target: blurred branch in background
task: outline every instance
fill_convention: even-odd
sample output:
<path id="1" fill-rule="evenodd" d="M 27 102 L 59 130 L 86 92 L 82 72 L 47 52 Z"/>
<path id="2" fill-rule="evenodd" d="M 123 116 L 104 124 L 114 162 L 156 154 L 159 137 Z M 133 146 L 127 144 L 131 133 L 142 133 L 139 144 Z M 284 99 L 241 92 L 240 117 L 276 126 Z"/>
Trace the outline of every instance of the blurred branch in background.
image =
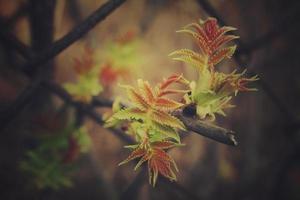
<path id="1" fill-rule="evenodd" d="M 32 76 L 31 72 L 36 70 L 37 67 L 47 62 L 57 55 L 62 51 L 68 47 L 82 36 L 89 31 L 99 22 L 103 20 L 113 11 L 120 5 L 126 1 L 124 0 L 113 0 L 109 1 L 103 5 L 93 13 L 85 20 L 62 38 L 55 42 L 48 48 L 44 51 L 39 54 L 22 66 L 21 68 L 27 75 Z M 42 68 L 40 68 L 38 75 L 35 79 L 22 93 L 19 98 L 6 109 L 1 115 L 0 130 L 3 130 L 24 108 L 30 101 L 40 84 L 43 79 L 44 74 Z M 14 47 L 20 47 L 23 49 L 26 45 L 17 46 L 21 42 L 15 42 L 16 37 L 11 37 L 13 38 L 6 41 L 13 41 Z M 27 57 L 31 57 L 32 53 L 26 53 L 22 50 L 18 51 Z M 7 34 L 3 33 L 2 35 L 4 38 Z"/>

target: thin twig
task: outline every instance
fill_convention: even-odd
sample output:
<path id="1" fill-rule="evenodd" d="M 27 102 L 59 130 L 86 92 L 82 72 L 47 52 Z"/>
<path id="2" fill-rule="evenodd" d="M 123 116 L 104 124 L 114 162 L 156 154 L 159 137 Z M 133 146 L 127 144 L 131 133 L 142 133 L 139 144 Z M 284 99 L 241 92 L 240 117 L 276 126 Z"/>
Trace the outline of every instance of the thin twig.
<path id="1" fill-rule="evenodd" d="M 172 113 L 183 122 L 186 127 L 188 131 L 192 131 L 203 136 L 227 145 L 235 146 L 239 145 L 235 138 L 234 133 L 234 132 L 218 126 L 196 119 L 186 116 L 185 116 L 181 110 L 177 110 L 179 111 Z"/>

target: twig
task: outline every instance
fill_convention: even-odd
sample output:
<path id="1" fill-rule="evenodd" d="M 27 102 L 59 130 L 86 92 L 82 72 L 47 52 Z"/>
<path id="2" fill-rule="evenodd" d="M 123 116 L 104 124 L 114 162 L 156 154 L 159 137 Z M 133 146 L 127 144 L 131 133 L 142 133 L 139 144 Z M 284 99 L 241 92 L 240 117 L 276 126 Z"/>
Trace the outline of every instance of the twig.
<path id="1" fill-rule="evenodd" d="M 225 129 L 221 127 L 196 119 L 187 116 L 181 111 L 183 110 L 179 110 L 175 112 L 174 111 L 173 115 L 180 119 L 184 124 L 186 127 L 188 131 L 192 131 L 203 136 L 211 139 L 221 143 L 233 146 L 237 146 L 239 144 L 238 143 L 235 138 L 234 133 L 233 131 Z"/>
<path id="2" fill-rule="evenodd" d="M 11 123 L 24 109 L 28 104 L 31 100 L 32 101 L 37 91 L 37 86 L 40 81 L 40 79 L 37 79 L 34 81 L 22 91 L 22 92 L 12 104 L 8 106 L 5 110 L 0 113 L 1 114 L 0 119 L 0 131 L 2 131 L 11 124 Z"/>
<path id="3" fill-rule="evenodd" d="M 94 98 L 91 103 L 91 106 L 96 107 L 111 107 L 113 103 L 111 100 L 109 100 L 101 98 Z"/>

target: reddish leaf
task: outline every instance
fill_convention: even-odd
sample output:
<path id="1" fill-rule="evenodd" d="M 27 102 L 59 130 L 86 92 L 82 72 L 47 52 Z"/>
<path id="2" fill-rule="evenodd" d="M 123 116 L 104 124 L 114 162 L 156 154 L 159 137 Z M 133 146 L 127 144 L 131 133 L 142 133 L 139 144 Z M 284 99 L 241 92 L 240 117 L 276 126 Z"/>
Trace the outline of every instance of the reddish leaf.
<path id="1" fill-rule="evenodd" d="M 155 185 L 157 180 L 158 174 L 160 174 L 171 180 L 171 181 L 176 180 L 176 176 L 174 172 L 173 168 L 176 169 L 173 164 L 173 160 L 165 151 L 158 149 L 153 149 L 153 152 L 151 157 L 149 161 L 148 161 L 149 181 L 154 187 Z"/>
<path id="2" fill-rule="evenodd" d="M 159 89 L 162 90 L 166 89 L 168 86 L 174 83 L 184 83 L 187 81 L 181 76 L 183 75 L 173 75 L 169 77 L 163 81 L 160 85 Z"/>
<path id="3" fill-rule="evenodd" d="M 63 161 L 64 163 L 68 163 L 72 162 L 78 158 L 80 151 L 79 145 L 75 138 L 74 137 L 70 137 L 68 141 L 68 149 L 65 155 L 64 156 Z"/>
<path id="4" fill-rule="evenodd" d="M 141 91 L 144 95 L 146 100 L 150 103 L 154 102 L 155 101 L 154 92 L 151 87 L 147 81 L 144 81 L 140 79 L 138 81 L 139 87 Z"/>
<path id="5" fill-rule="evenodd" d="M 216 52 L 215 54 L 210 57 L 209 64 L 215 65 L 222 61 L 225 58 L 231 58 L 231 57 L 233 54 L 236 48 L 236 46 L 230 46 L 232 47 L 224 48 Z"/>
<path id="6" fill-rule="evenodd" d="M 160 124 L 165 125 L 176 128 L 182 129 L 184 130 L 185 128 L 182 122 L 178 119 L 165 112 L 160 111 L 156 110 L 153 110 L 151 114 L 151 118 L 156 122 Z"/>
<path id="7" fill-rule="evenodd" d="M 82 55 L 81 59 L 75 58 L 73 60 L 74 64 L 73 67 L 76 73 L 80 75 L 80 74 L 84 74 L 90 71 L 94 66 L 93 54 L 93 50 L 90 48 L 86 46 L 84 49 L 83 56 Z"/>
<path id="8" fill-rule="evenodd" d="M 116 42 L 117 42 L 122 45 L 123 45 L 130 42 L 131 41 L 136 37 L 136 33 L 133 31 L 129 31 L 124 34 L 116 38 Z"/>
<path id="9" fill-rule="evenodd" d="M 174 147 L 178 145 L 179 144 L 169 141 L 157 141 L 159 142 L 154 142 L 151 144 L 154 148 L 165 149 L 169 149 Z"/>
<path id="10" fill-rule="evenodd" d="M 173 110 L 178 109 L 180 107 L 184 105 L 182 104 L 170 99 L 160 97 L 160 98 L 157 99 L 155 105 L 157 107 L 162 108 L 160 109 Z"/>
<path id="11" fill-rule="evenodd" d="M 130 161 L 143 156 L 148 152 L 144 149 L 139 147 L 133 151 L 125 160 L 120 163 L 119 162 L 119 166 L 129 162 Z"/>
<path id="12" fill-rule="evenodd" d="M 239 36 L 229 35 L 225 35 L 227 36 L 223 36 L 218 38 L 212 42 L 209 46 L 211 50 L 212 54 L 213 53 L 217 50 L 218 50 L 218 48 L 232 40 L 239 38 L 237 37 Z"/>
<path id="13" fill-rule="evenodd" d="M 130 88 L 127 89 L 128 95 L 128 96 L 132 102 L 132 103 L 137 105 L 139 108 L 143 110 L 144 109 L 149 109 L 150 105 L 148 103 L 142 95 L 135 91 L 135 89 L 130 87 Z"/>
<path id="14" fill-rule="evenodd" d="M 186 93 L 190 90 L 183 90 L 169 89 L 170 90 L 165 90 L 159 93 L 158 97 L 160 97 L 171 94 L 173 94 Z"/>
<path id="15" fill-rule="evenodd" d="M 217 25 L 217 20 L 214 18 L 208 18 L 204 23 L 204 29 L 207 36 L 210 40 L 213 40 L 215 37 L 216 33 L 219 28 L 218 23 Z"/>

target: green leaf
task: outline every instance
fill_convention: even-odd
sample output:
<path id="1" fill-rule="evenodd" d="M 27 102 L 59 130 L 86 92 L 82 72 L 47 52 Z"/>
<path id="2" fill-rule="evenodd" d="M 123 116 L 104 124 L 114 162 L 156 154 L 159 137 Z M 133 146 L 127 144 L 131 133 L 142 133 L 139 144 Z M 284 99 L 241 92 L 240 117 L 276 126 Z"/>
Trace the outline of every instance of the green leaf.
<path id="1" fill-rule="evenodd" d="M 177 118 L 168 113 L 156 110 L 153 110 L 150 114 L 150 118 L 154 121 L 162 125 L 164 125 L 185 130 L 185 127 L 183 123 Z"/>
<path id="2" fill-rule="evenodd" d="M 152 123 L 153 132 L 152 130 L 151 135 L 151 142 L 158 141 L 160 141 L 166 138 L 170 138 L 175 140 L 176 142 L 180 143 L 180 137 L 177 131 L 173 128 L 169 126 L 165 125 L 163 125 L 154 121 Z"/>

